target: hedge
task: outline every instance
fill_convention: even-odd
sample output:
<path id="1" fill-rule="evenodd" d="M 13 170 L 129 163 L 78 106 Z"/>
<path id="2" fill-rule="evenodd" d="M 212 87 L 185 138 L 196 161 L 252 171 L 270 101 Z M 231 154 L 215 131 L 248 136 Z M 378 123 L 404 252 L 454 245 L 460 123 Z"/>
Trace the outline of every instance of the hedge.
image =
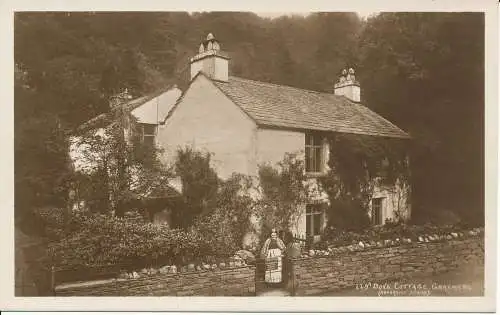
<path id="1" fill-rule="evenodd" d="M 212 243 L 195 230 L 187 231 L 176 229 L 171 229 L 167 226 L 143 222 L 135 218 L 121 218 L 89 213 L 73 213 L 70 219 L 64 225 L 60 219 L 55 219 L 46 225 L 46 234 L 51 240 L 48 247 L 47 264 L 63 267 L 69 269 L 87 268 L 92 266 L 113 265 L 124 265 L 134 269 L 169 264 L 181 264 L 203 262 L 215 263 L 220 254 Z M 45 218 L 58 217 L 61 211 L 54 211 Z"/>

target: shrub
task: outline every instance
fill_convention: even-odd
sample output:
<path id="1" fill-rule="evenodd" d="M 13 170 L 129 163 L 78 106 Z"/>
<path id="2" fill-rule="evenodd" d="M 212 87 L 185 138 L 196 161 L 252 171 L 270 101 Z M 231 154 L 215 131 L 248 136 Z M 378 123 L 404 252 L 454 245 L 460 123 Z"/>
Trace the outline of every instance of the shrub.
<path id="1" fill-rule="evenodd" d="M 213 245 L 205 239 L 203 235 L 195 231 L 186 232 L 182 230 L 170 229 L 166 226 L 140 222 L 133 218 L 110 217 L 102 215 L 92 215 L 82 214 L 78 216 L 79 224 L 78 229 L 74 229 L 70 235 L 50 244 L 48 250 L 50 260 L 49 263 L 67 268 L 77 268 L 113 264 L 118 264 L 137 268 L 165 264 L 181 264 L 199 261 L 216 256 L 217 252 Z"/>
<path id="2" fill-rule="evenodd" d="M 251 187 L 251 179 L 245 176 L 238 174 L 233 174 L 229 179 L 221 183 L 217 196 L 217 206 L 213 211 L 196 219 L 193 229 L 203 236 L 204 239 L 211 244 L 214 252 L 217 256 L 224 256 L 233 253 L 242 248 L 243 237 L 248 232 L 254 231 L 251 222 L 251 217 L 254 212 L 254 202 L 250 196 L 249 191 Z"/>
<path id="3" fill-rule="evenodd" d="M 360 241 L 367 242 L 374 242 L 388 240 L 392 240 L 404 238 L 408 238 L 412 240 L 417 240 L 420 236 L 439 235 L 437 236 L 447 235 L 453 232 L 468 230 L 468 227 L 457 225 L 441 225 L 441 226 L 429 224 L 421 225 L 410 225 L 400 222 L 388 222 L 385 225 L 372 227 L 361 231 L 349 231 L 331 226 L 326 228 L 323 233 L 321 242 L 314 245 L 317 248 L 324 249 L 327 245 L 341 246 L 345 245 L 356 244 Z"/>
<path id="4" fill-rule="evenodd" d="M 191 226 L 194 222 L 197 216 L 206 214 L 212 211 L 215 206 L 217 193 L 220 181 L 215 171 L 211 166 L 211 155 L 208 153 L 198 152 L 188 147 L 178 150 L 175 165 L 175 174 L 180 177 L 182 184 L 182 193 L 184 204 L 182 211 L 176 211 L 174 220 L 176 225 L 185 229 Z"/>
<path id="5" fill-rule="evenodd" d="M 362 203 L 359 200 L 346 198 L 331 200 L 331 205 L 327 208 L 328 226 L 335 228 L 338 228 L 349 231 L 361 231 L 369 226 L 370 222 L 366 209 Z"/>
<path id="6" fill-rule="evenodd" d="M 74 212 L 70 213 L 67 209 L 61 208 L 46 207 L 42 208 L 38 208 L 34 210 L 34 216 L 41 233 L 43 237 L 47 238 L 50 241 L 57 241 L 74 232 L 80 229 L 82 224 L 85 223 L 81 212 Z"/>

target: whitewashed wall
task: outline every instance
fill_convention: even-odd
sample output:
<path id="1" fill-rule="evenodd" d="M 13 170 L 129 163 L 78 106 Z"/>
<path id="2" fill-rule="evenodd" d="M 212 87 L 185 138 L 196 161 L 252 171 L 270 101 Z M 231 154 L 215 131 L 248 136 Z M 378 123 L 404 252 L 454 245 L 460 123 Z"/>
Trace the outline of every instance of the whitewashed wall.
<path id="1" fill-rule="evenodd" d="M 203 76 L 198 76 L 194 81 L 164 125 L 159 127 L 158 136 L 158 145 L 164 149 L 163 162 L 170 164 L 175 162 L 177 149 L 189 146 L 196 150 L 209 152 L 213 153 L 212 161 L 214 167 L 221 178 L 227 178 L 234 172 L 251 175 L 254 171 L 255 157 L 255 141 L 256 125 L 241 109 L 232 103 L 213 83 Z"/>

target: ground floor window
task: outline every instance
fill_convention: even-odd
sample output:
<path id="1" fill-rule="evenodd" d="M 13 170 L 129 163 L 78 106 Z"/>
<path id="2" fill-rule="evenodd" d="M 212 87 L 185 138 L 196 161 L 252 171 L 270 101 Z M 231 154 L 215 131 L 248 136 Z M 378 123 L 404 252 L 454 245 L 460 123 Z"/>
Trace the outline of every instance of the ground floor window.
<path id="1" fill-rule="evenodd" d="M 306 236 L 315 236 L 320 235 L 322 229 L 323 217 L 323 208 L 321 204 L 306 204 Z"/>
<path id="2" fill-rule="evenodd" d="M 382 219 L 383 199 L 385 198 L 373 198 L 372 201 L 371 218 L 373 226 L 374 225 L 379 225 L 383 224 Z"/>

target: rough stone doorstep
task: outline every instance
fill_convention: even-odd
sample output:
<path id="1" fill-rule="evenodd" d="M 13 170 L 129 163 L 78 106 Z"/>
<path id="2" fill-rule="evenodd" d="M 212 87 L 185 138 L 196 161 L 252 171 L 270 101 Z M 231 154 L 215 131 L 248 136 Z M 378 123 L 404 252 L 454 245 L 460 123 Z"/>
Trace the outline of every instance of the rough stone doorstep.
<path id="1" fill-rule="evenodd" d="M 67 283 L 63 283 L 56 286 L 55 289 L 56 291 L 61 290 L 76 288 L 85 287 L 107 284 L 115 282 L 115 278 L 111 279 L 96 280 L 90 281 L 83 281 Z"/>

